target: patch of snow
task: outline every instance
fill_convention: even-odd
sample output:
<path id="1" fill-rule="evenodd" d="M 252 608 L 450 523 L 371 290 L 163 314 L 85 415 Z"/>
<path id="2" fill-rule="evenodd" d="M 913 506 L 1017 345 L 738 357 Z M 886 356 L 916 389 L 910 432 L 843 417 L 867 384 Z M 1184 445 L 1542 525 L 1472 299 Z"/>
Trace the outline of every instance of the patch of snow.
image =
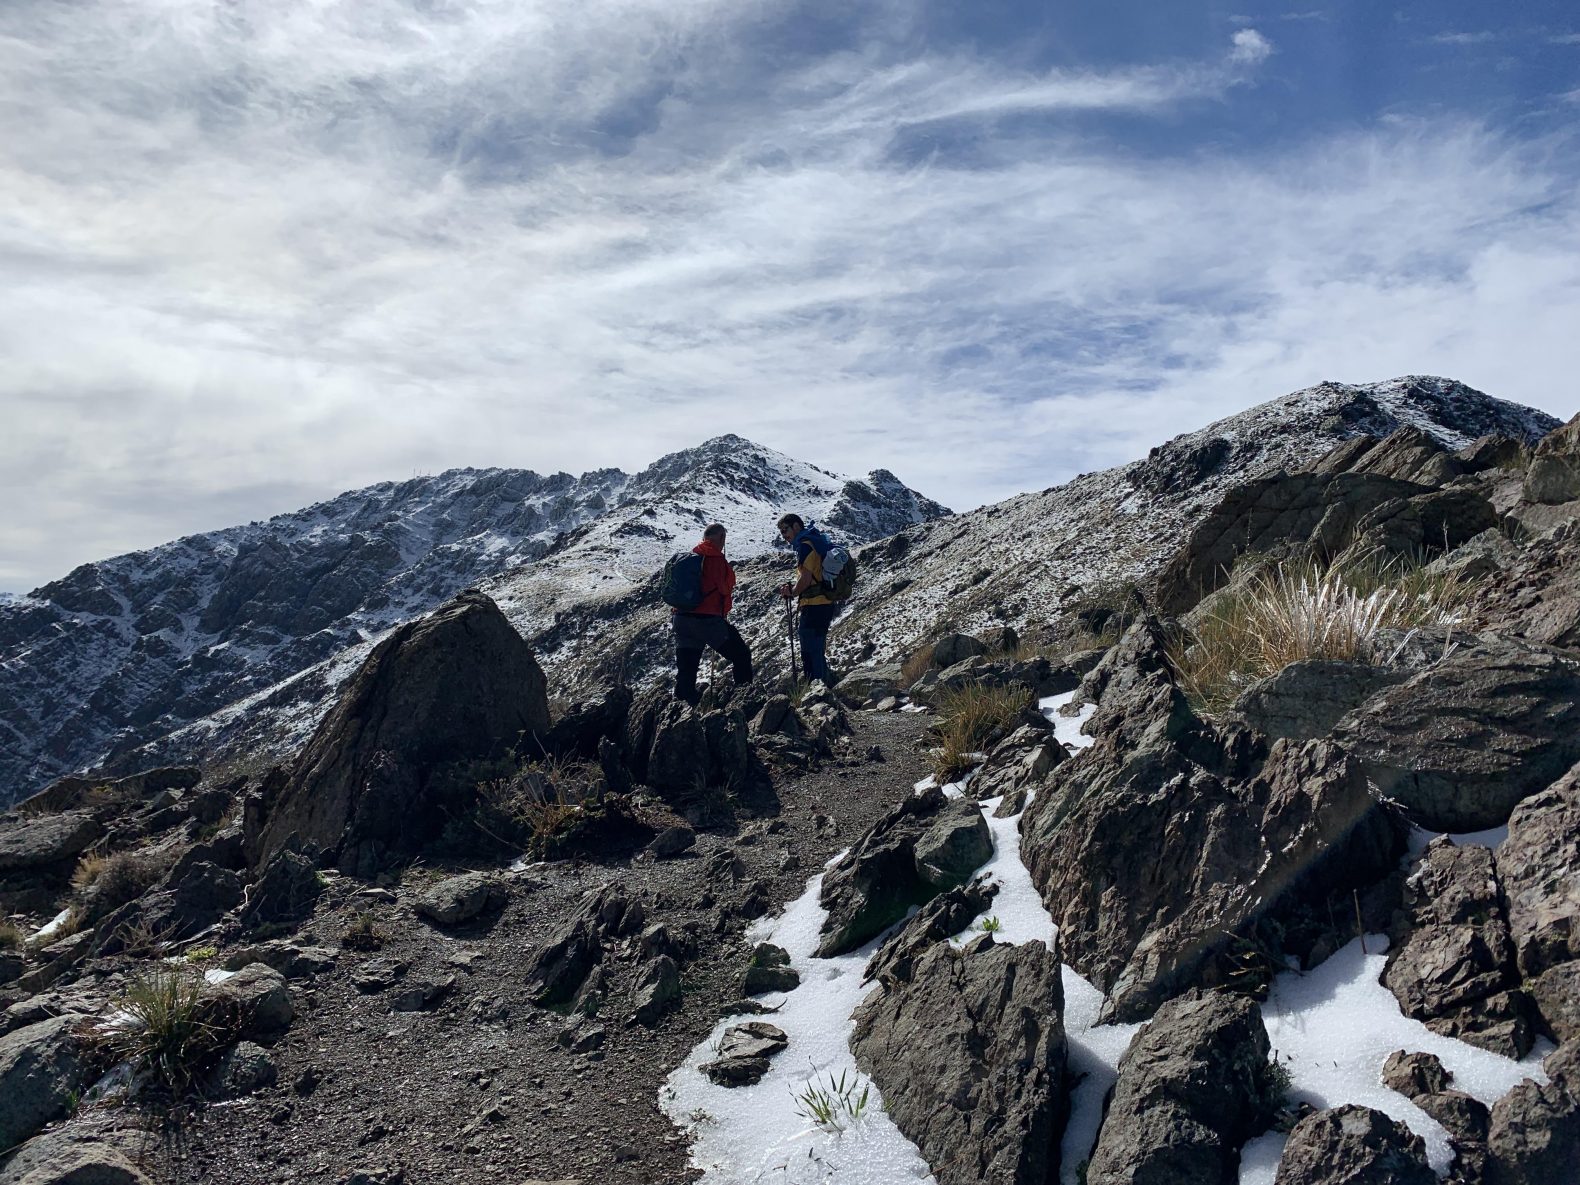
<path id="1" fill-rule="evenodd" d="M 71 917 L 72 911 L 69 907 L 59 913 L 47 923 L 32 934 L 26 941 L 31 945 L 42 946 L 52 942 L 69 921 Z"/>
<path id="2" fill-rule="evenodd" d="M 1077 750 L 1090 746 L 1094 739 L 1086 735 L 1080 730 L 1096 711 L 1096 705 L 1090 703 L 1082 705 L 1075 716 L 1060 715 L 1059 710 L 1072 701 L 1077 691 L 1072 691 L 1040 699 L 1037 707 L 1053 726 L 1055 738 L 1068 747 Z"/>
<path id="3" fill-rule="evenodd" d="M 216 969 L 205 970 L 204 974 L 204 978 L 206 982 L 212 985 L 220 984 L 235 976 L 239 972 Z"/>
<path id="4" fill-rule="evenodd" d="M 774 1058 L 767 1074 L 755 1085 L 727 1089 L 712 1083 L 696 1067 L 715 1057 L 714 1046 L 728 1026 L 756 1018 L 745 1016 L 726 1017 L 668 1078 L 660 1093 L 660 1107 L 672 1121 L 694 1134 L 691 1161 L 713 1185 L 745 1185 L 758 1182 L 804 1185 L 834 1179 L 845 1185 L 913 1185 L 935 1181 L 919 1153 L 884 1113 L 876 1086 L 865 1114 L 841 1132 L 827 1132 L 796 1112 L 795 1093 L 844 1075 L 866 1081 L 857 1069 L 848 1042 L 853 1010 L 876 985 L 862 983 L 862 971 L 884 936 L 851 953 L 829 959 L 813 958 L 826 912 L 818 903 L 822 874 L 810 878 L 805 892 L 777 918 L 758 923 L 748 935 L 755 941 L 771 941 L 787 950 L 802 985 L 784 996 L 781 1010 L 763 1019 L 780 1027 L 789 1038 L 789 1047 Z"/>
<path id="5" fill-rule="evenodd" d="M 1426 1142 L 1429 1163 L 1442 1176 L 1452 1158 L 1446 1131 L 1405 1097 L 1381 1085 L 1383 1061 L 1396 1050 L 1433 1053 L 1453 1075 L 1453 1086 L 1490 1106 L 1525 1078 L 1547 1081 L 1539 1063 L 1552 1046 L 1541 1046 L 1519 1062 L 1432 1032 L 1421 1023 L 1403 1016 L 1393 994 L 1379 982 L 1386 959 L 1386 937 L 1372 935 L 1353 941 L 1311 971 L 1280 974 L 1263 1006 L 1264 1021 L 1275 1056 L 1292 1072 L 1291 1097 L 1323 1109 L 1350 1103 L 1376 1108 L 1403 1123 Z M 1250 1143 L 1242 1157 L 1240 1185 L 1272 1185 L 1285 1136 L 1271 1132 Z"/>

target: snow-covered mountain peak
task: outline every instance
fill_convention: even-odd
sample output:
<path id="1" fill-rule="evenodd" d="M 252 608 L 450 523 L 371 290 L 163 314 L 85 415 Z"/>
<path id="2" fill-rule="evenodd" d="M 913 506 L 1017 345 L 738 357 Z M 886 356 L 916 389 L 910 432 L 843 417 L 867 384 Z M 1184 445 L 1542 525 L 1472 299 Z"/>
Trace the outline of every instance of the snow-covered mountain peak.
<path id="1" fill-rule="evenodd" d="M 574 475 L 499 468 L 461 468 L 355 489 L 297 511 L 81 566 L 23 598 L 0 602 L 0 805 L 59 773 L 89 765 L 258 693 L 427 611 L 467 586 L 503 587 L 522 627 L 530 630 L 574 596 L 596 595 L 638 582 L 711 520 L 730 524 L 732 555 L 757 554 L 777 541 L 771 524 L 786 508 L 842 524 L 851 542 L 863 542 L 947 511 L 887 476 L 876 484 L 836 474 L 726 434 L 662 458 L 634 477 L 614 468 Z"/>

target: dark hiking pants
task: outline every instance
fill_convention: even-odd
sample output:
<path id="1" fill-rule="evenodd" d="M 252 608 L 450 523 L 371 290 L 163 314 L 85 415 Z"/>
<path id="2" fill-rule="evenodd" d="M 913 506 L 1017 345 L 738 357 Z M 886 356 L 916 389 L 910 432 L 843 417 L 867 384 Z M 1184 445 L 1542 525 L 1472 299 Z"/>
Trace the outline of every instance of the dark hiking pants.
<path id="1" fill-rule="evenodd" d="M 797 633 L 801 651 L 803 671 L 807 679 L 818 679 L 827 684 L 832 684 L 826 661 L 826 646 L 828 632 L 840 606 L 834 604 L 802 606 L 799 612 Z"/>
<path id="2" fill-rule="evenodd" d="M 700 700 L 696 679 L 704 648 L 711 648 L 732 664 L 734 679 L 737 686 L 750 681 L 754 672 L 749 647 L 737 629 L 725 618 L 720 615 L 677 613 L 672 618 L 675 630 L 677 669 L 675 688 L 675 697 L 694 705 Z"/>

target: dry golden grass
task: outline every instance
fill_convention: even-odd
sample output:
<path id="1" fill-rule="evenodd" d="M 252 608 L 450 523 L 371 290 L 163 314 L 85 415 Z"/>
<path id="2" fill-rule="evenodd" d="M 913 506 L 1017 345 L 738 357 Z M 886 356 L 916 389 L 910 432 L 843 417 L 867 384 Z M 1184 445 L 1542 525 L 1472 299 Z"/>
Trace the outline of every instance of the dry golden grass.
<path id="1" fill-rule="evenodd" d="M 1454 625 L 1468 591 L 1454 578 L 1427 571 L 1421 563 L 1364 561 L 1325 569 L 1311 565 L 1273 567 L 1257 573 L 1242 587 L 1223 592 L 1188 637 L 1177 638 L 1169 657 L 1192 704 L 1209 714 L 1223 712 L 1252 683 L 1301 660 L 1322 659 L 1376 662 L 1388 658 L 1376 650 L 1379 632 Z"/>
<path id="2" fill-rule="evenodd" d="M 942 744 L 933 759 L 934 777 L 940 785 L 959 780 L 980 760 L 980 751 L 1012 731 L 1021 716 L 1034 702 L 1033 692 L 1023 687 L 994 687 L 972 685 L 941 696 L 935 706 L 941 718 L 938 728 Z"/>
<path id="3" fill-rule="evenodd" d="M 927 643 L 908 657 L 901 666 L 901 674 L 904 686 L 908 687 L 916 682 L 932 667 L 935 647 L 933 643 Z"/>
<path id="4" fill-rule="evenodd" d="M 163 858 L 137 852 L 128 851 L 111 854 L 89 853 L 80 858 L 71 880 L 80 899 L 93 917 L 101 917 L 142 895 L 158 883 L 167 870 L 167 861 Z"/>

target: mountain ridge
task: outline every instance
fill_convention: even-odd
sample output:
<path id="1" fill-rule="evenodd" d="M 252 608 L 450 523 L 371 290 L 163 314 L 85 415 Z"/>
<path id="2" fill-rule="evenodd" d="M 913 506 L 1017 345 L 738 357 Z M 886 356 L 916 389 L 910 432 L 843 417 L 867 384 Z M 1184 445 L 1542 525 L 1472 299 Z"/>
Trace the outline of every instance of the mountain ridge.
<path id="1" fill-rule="evenodd" d="M 661 458 L 636 475 L 603 468 L 577 476 L 495 468 L 456 468 L 431 476 L 373 484 L 297 510 L 87 564 L 0 606 L 0 804 L 70 770 L 96 765 L 288 680 L 433 608 L 462 589 L 559 555 L 559 565 L 590 555 L 589 565 L 608 560 L 596 544 L 619 529 L 642 532 L 652 545 L 643 562 L 657 567 L 681 528 L 754 503 L 758 524 L 732 538 L 732 550 L 742 555 L 773 542 L 768 505 L 790 502 L 848 526 L 853 540 L 877 537 L 921 517 L 949 512 L 880 470 L 865 479 L 842 476 L 726 434 Z"/>

